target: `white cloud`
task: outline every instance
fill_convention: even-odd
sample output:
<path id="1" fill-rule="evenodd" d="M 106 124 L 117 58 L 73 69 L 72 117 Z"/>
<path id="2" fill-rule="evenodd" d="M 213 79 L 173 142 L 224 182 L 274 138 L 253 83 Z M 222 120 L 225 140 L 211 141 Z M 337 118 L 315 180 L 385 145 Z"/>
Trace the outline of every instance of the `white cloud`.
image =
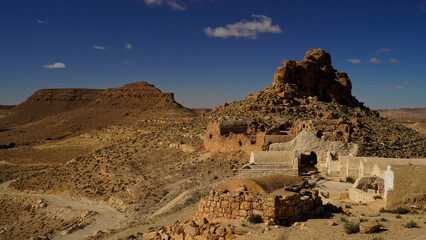
<path id="1" fill-rule="evenodd" d="M 166 2 L 168 6 L 172 8 L 174 10 L 186 10 L 186 6 L 185 5 L 182 1 L 176 0 L 167 0 L 167 2 Z"/>
<path id="2" fill-rule="evenodd" d="M 99 50 L 106 50 L 106 48 L 102 46 L 94 45 L 93 48 Z"/>
<path id="3" fill-rule="evenodd" d="M 251 15 L 254 19 L 251 21 L 244 20 L 232 24 L 228 24 L 224 27 L 218 27 L 213 29 L 209 27 L 205 28 L 204 27 L 204 31 L 208 36 L 213 37 L 225 38 L 232 37 L 238 38 L 242 37 L 243 38 L 247 38 L 256 39 L 259 33 L 273 33 L 275 34 L 282 33 L 282 31 L 278 25 L 272 25 L 272 21 L 271 18 L 263 15 Z"/>
<path id="4" fill-rule="evenodd" d="M 397 63 L 400 61 L 394 58 L 390 58 L 389 60 L 388 58 L 388 62 L 393 63 Z"/>
<path id="5" fill-rule="evenodd" d="M 165 3 L 168 6 L 174 10 L 186 10 L 186 7 L 184 3 L 180 0 L 144 0 L 145 4 L 149 6 L 153 6 L 158 5 L 156 6 L 161 6 Z"/>
<path id="6" fill-rule="evenodd" d="M 60 62 L 55 62 L 54 64 L 46 65 L 42 66 L 45 68 L 50 69 L 62 69 L 66 68 L 66 65 L 64 63 Z"/>
<path id="7" fill-rule="evenodd" d="M 408 81 L 404 81 L 404 84 L 409 85 L 411 83 Z"/>
<path id="8" fill-rule="evenodd" d="M 379 53 L 390 52 L 390 49 L 388 48 L 382 48 L 378 50 L 376 50 L 376 53 Z"/>
<path id="9" fill-rule="evenodd" d="M 128 50 L 132 49 L 134 47 L 129 43 L 124 43 L 124 47 Z"/>
<path id="10" fill-rule="evenodd" d="M 347 61 L 353 64 L 357 64 L 361 63 L 361 60 L 359 59 L 347 59 Z"/>
<path id="11" fill-rule="evenodd" d="M 378 64 L 382 63 L 383 61 L 376 58 L 377 57 L 373 57 L 369 59 L 368 62 Z"/>
<path id="12" fill-rule="evenodd" d="M 144 0 L 145 4 L 150 5 L 161 5 L 163 4 L 163 0 Z"/>
<path id="13" fill-rule="evenodd" d="M 405 88 L 403 86 L 399 85 L 394 88 L 400 89 Z"/>
<path id="14" fill-rule="evenodd" d="M 37 23 L 42 24 L 46 24 L 49 22 L 46 20 L 37 19 L 37 21 L 36 19 Z"/>

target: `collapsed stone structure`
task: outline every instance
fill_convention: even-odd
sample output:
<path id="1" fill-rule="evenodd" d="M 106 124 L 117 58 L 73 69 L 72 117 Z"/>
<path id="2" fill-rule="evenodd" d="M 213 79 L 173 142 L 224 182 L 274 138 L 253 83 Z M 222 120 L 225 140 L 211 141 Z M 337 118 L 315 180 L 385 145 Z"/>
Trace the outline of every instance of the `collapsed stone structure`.
<path id="1" fill-rule="evenodd" d="M 364 157 L 358 157 L 340 156 L 338 163 L 332 171 L 340 172 L 340 178 L 343 179 L 349 176 L 357 179 L 353 187 L 346 193 L 348 198 L 353 201 L 360 202 L 365 202 L 374 201 L 375 196 L 379 196 L 385 199 L 384 208 L 389 209 L 393 209 L 397 207 L 407 207 L 426 208 L 426 187 L 424 183 L 426 180 L 426 159 L 412 159 L 390 158 Z"/>
<path id="2" fill-rule="evenodd" d="M 294 137 L 289 132 L 291 124 L 287 123 L 283 123 L 276 127 L 268 128 L 265 124 L 255 120 L 249 123 L 243 121 L 231 120 L 220 120 L 208 123 L 208 124 L 204 139 L 204 145 L 206 149 L 210 151 L 221 152 L 242 151 L 248 154 L 252 151 L 261 151 L 267 149 L 268 145 L 275 142 L 285 142 L 290 140 Z"/>
<path id="3" fill-rule="evenodd" d="M 236 180 L 228 183 L 216 190 L 212 189 L 207 197 L 200 199 L 197 217 L 204 217 L 209 220 L 226 219 L 247 219 L 252 215 L 260 215 L 264 221 L 270 221 L 276 224 L 287 224 L 301 216 L 308 213 L 315 214 L 323 210 L 322 205 L 322 200 L 318 195 L 318 191 L 308 189 L 308 184 L 301 177 L 295 176 L 273 175 L 258 178 L 241 180 Z"/>

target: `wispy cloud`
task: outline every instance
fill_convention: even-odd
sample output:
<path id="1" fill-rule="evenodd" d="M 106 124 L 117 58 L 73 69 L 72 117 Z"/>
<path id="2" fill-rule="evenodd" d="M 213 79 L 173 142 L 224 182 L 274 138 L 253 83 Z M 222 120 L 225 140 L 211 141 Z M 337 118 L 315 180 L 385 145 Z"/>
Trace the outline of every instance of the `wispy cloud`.
<path id="1" fill-rule="evenodd" d="M 187 8 L 185 4 L 185 3 L 180 0 L 144 0 L 145 4 L 149 6 L 161 6 L 165 4 L 167 6 L 168 6 L 174 10 L 186 10 Z"/>
<path id="2" fill-rule="evenodd" d="M 106 50 L 106 47 L 102 46 L 94 45 L 93 48 L 99 50 Z"/>
<path id="3" fill-rule="evenodd" d="M 403 86 L 399 85 L 394 88 L 400 89 L 405 88 Z"/>
<path id="4" fill-rule="evenodd" d="M 418 88 L 415 87 L 411 88 L 411 90 L 418 90 L 416 89 Z"/>
<path id="5" fill-rule="evenodd" d="M 36 19 L 37 23 L 42 24 L 46 24 L 49 22 L 46 20 L 37 19 L 37 21 Z"/>
<path id="6" fill-rule="evenodd" d="M 409 85 L 411 83 L 408 81 L 404 81 L 404 84 Z"/>
<path id="7" fill-rule="evenodd" d="M 420 6 L 420 10 L 421 14 L 426 13 L 426 1 L 425 1 L 421 3 Z"/>
<path id="8" fill-rule="evenodd" d="M 127 61 L 123 61 L 123 64 L 127 64 L 126 65 L 131 63 Z"/>
<path id="9" fill-rule="evenodd" d="M 133 47 L 131 44 L 126 42 L 125 44 L 124 42 L 124 47 L 128 50 L 132 49 Z"/>
<path id="10" fill-rule="evenodd" d="M 361 63 L 361 60 L 359 59 L 347 59 L 347 61 L 353 64 L 357 64 Z"/>
<path id="11" fill-rule="evenodd" d="M 368 62 L 378 64 L 382 63 L 383 61 L 376 58 L 377 57 L 373 57 L 369 59 Z"/>
<path id="12" fill-rule="evenodd" d="M 64 63 L 60 62 L 56 62 L 54 63 L 49 65 L 45 65 L 42 67 L 49 69 L 62 69 L 66 68 L 66 65 Z"/>
<path id="13" fill-rule="evenodd" d="M 388 58 L 388 62 L 393 63 L 397 63 L 400 61 L 394 58 L 390 58 L 389 60 Z"/>
<path id="14" fill-rule="evenodd" d="M 282 33 L 282 31 L 278 25 L 272 25 L 272 18 L 262 15 L 251 15 L 254 19 L 251 21 L 244 20 L 232 24 L 228 24 L 224 27 L 218 27 L 213 29 L 209 27 L 205 28 L 204 27 L 204 31 L 208 36 L 213 37 L 226 38 L 231 37 L 240 38 L 247 38 L 256 39 L 260 33 L 273 33 L 275 34 Z"/>
<path id="15" fill-rule="evenodd" d="M 383 86 L 386 88 L 390 88 L 392 86 L 388 85 Z"/>
<path id="16" fill-rule="evenodd" d="M 376 49 L 376 53 L 381 53 L 390 52 L 390 49 L 388 48 L 381 48 L 377 50 Z"/>

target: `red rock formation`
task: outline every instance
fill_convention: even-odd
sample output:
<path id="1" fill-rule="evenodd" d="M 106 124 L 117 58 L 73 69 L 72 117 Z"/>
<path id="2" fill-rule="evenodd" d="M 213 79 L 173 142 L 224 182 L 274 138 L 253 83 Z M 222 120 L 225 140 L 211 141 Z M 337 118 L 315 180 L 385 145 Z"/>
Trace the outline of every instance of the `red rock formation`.
<path id="1" fill-rule="evenodd" d="M 281 66 L 276 70 L 272 87 L 277 93 L 285 99 L 292 99 L 295 97 L 312 97 L 317 96 L 319 100 L 354 106 L 361 105 L 352 95 L 351 92 L 352 87 L 351 82 L 347 74 L 339 72 L 332 67 L 331 62 L 331 57 L 329 53 L 320 49 L 310 49 L 302 61 L 297 62 L 293 60 L 286 61 L 284 66 Z"/>

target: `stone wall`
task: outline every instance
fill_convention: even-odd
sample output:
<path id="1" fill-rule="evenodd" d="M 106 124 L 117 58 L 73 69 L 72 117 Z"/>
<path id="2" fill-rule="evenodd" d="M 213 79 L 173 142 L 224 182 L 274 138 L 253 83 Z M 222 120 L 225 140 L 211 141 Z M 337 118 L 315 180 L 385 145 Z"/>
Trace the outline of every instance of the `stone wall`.
<path id="1" fill-rule="evenodd" d="M 365 157 L 364 157 L 339 156 L 340 170 L 340 177 L 343 179 L 349 176 L 356 178 L 366 176 L 378 176 L 383 178 L 388 165 L 419 165 L 426 166 L 426 159 L 415 159 L 393 158 Z"/>
<path id="2" fill-rule="evenodd" d="M 317 190 L 312 191 L 304 189 L 298 193 L 281 190 L 267 195 L 249 191 L 244 188 L 223 192 L 216 190 L 210 189 L 209 196 L 201 199 L 199 205 L 197 216 L 207 218 L 208 220 L 219 219 L 247 219 L 252 215 L 260 215 L 264 221 L 271 221 L 276 224 L 287 224 L 301 216 L 308 213 L 316 213 L 321 210 L 322 202 Z"/>
<path id="3" fill-rule="evenodd" d="M 426 209 L 426 166 L 402 165 L 388 165 L 388 167 L 384 177 L 386 209 L 394 209 L 398 207 Z"/>

